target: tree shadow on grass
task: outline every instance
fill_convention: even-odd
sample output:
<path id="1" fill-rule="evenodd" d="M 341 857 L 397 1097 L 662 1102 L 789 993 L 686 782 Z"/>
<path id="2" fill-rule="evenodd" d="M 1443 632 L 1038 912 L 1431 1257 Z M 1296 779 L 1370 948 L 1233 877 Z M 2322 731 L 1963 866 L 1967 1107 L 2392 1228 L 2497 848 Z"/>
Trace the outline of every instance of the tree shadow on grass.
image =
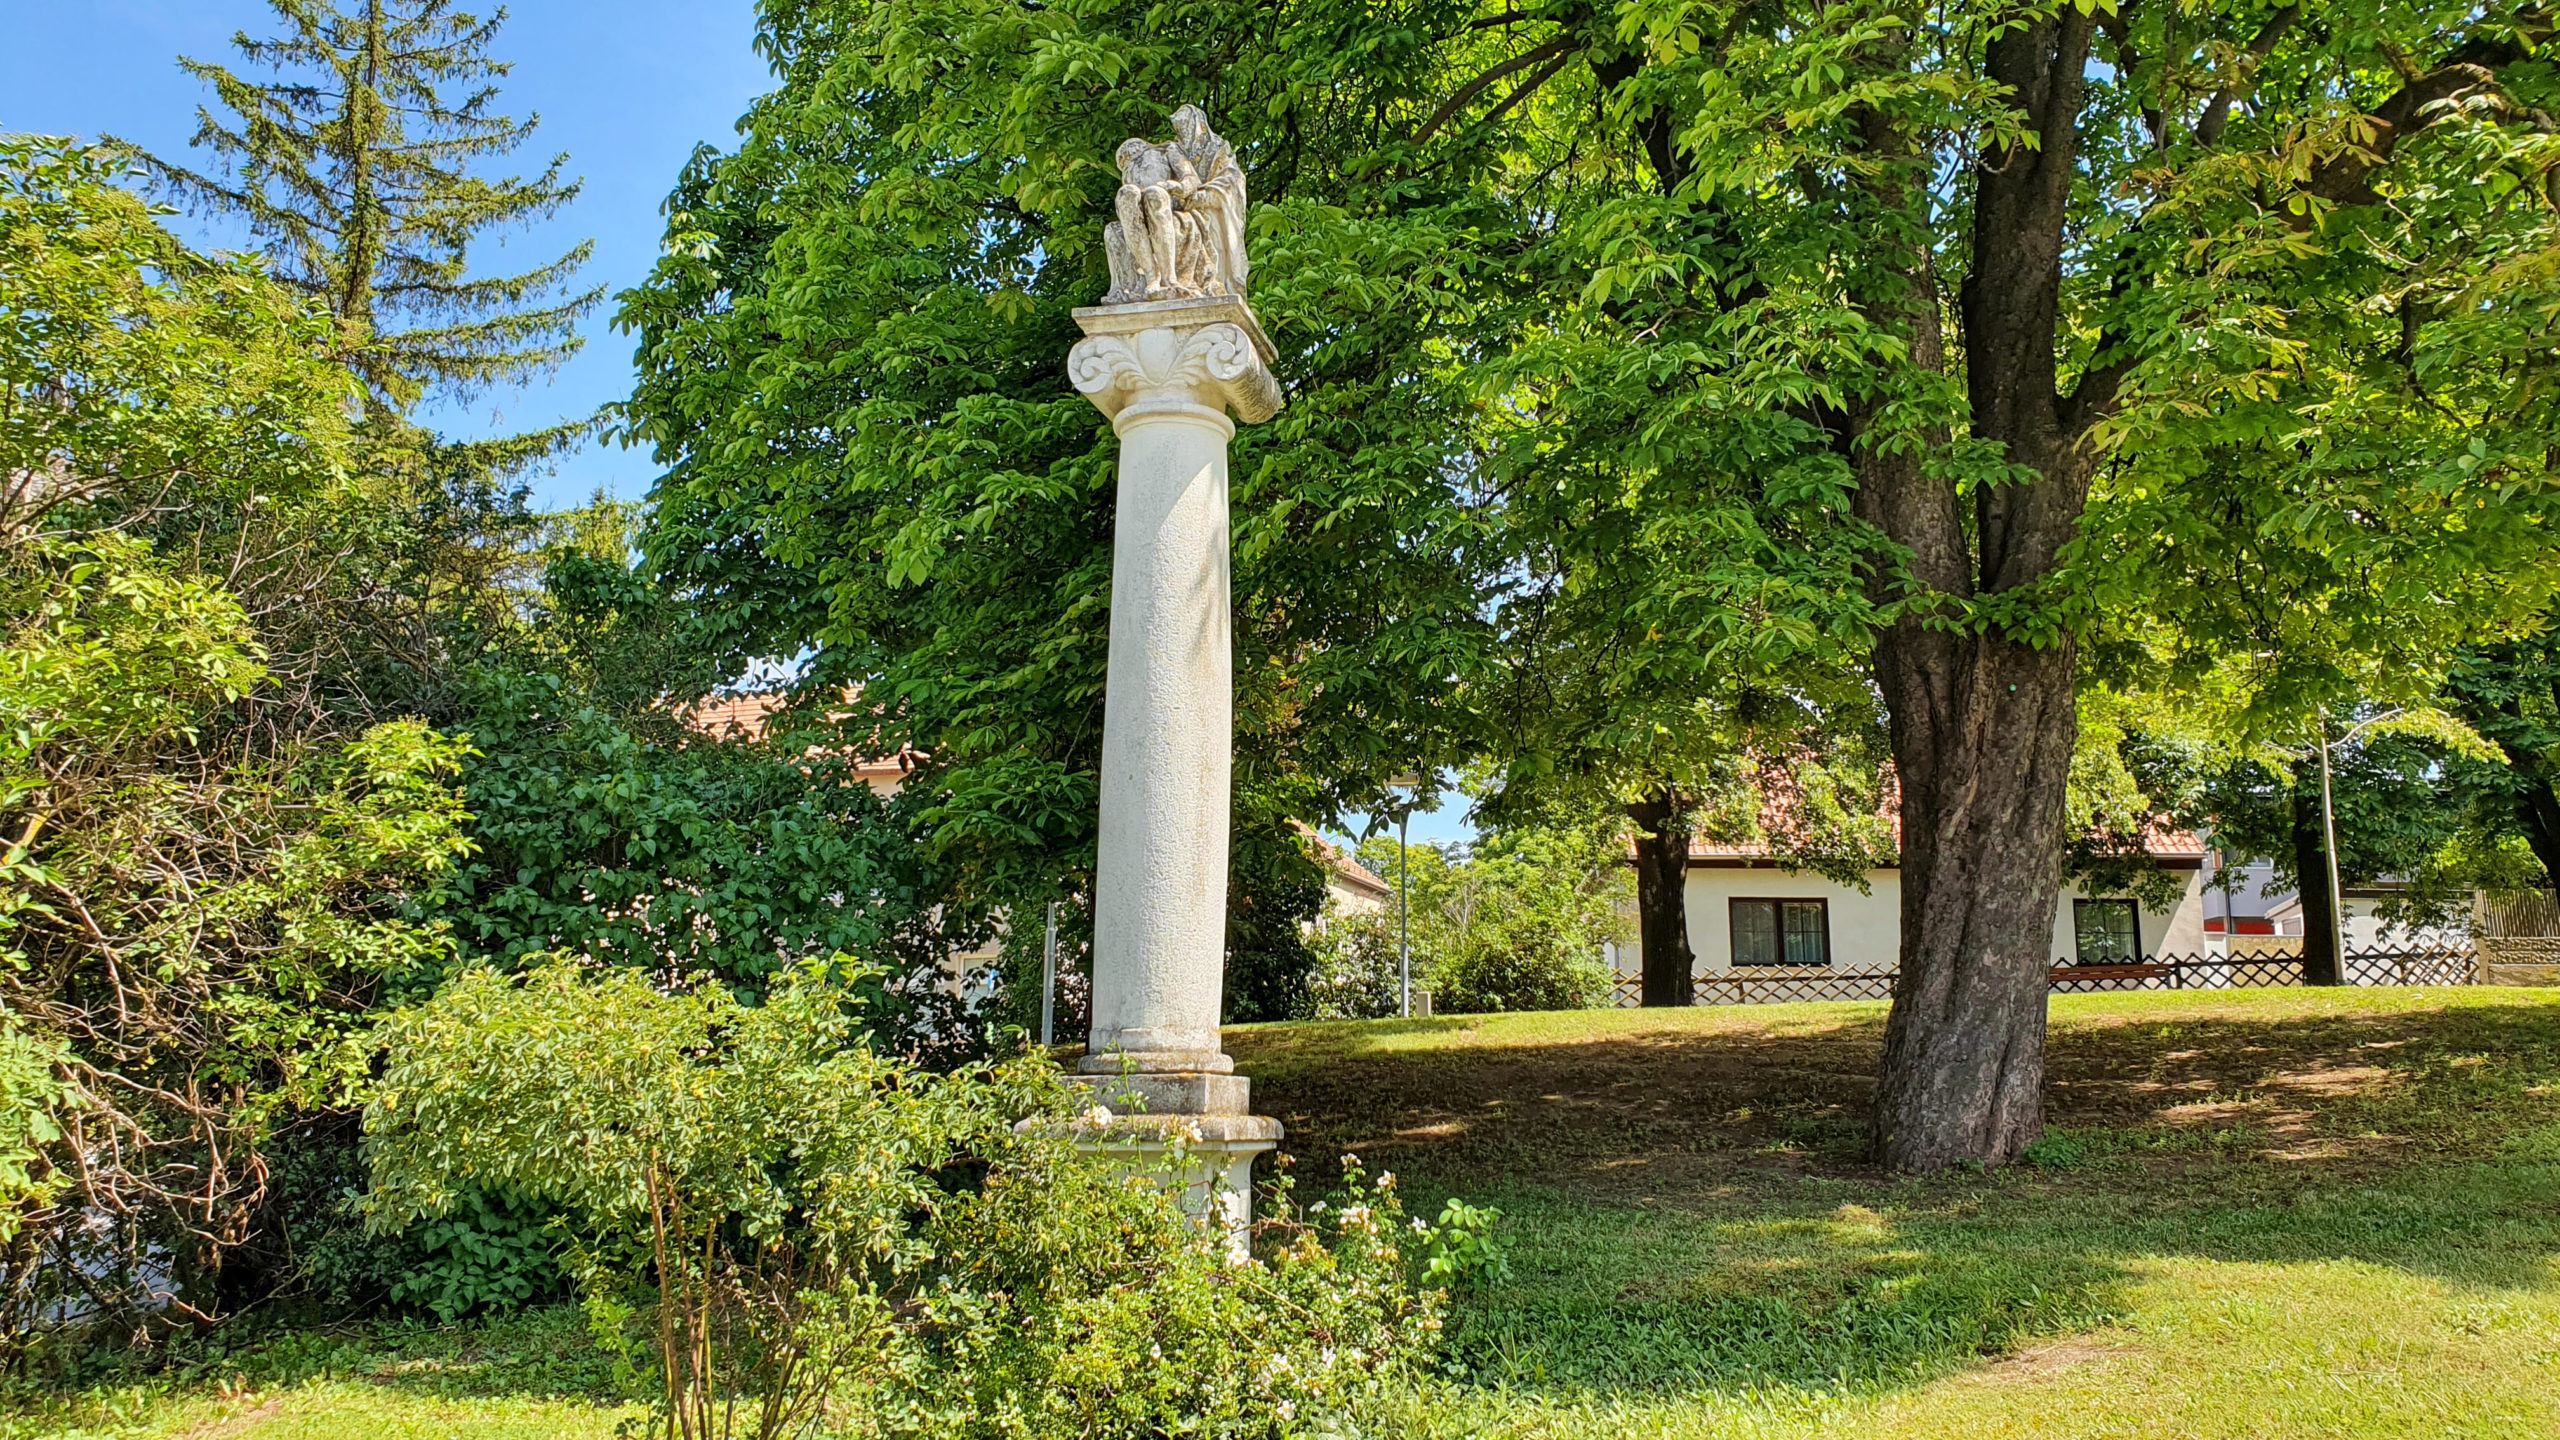
<path id="1" fill-rule="evenodd" d="M 2051 1043 L 2050 1138 L 2032 1163 L 1997 1172 L 1911 1178 L 1867 1164 L 1863 1120 L 1883 1026 L 1873 1006 L 1765 1032 L 1718 1017 L 1713 1033 L 1653 1032 L 1405 1053 L 1311 1037 L 1256 1087 L 1257 1108 L 1282 1118 L 1314 1181 L 1347 1149 L 1402 1173 L 1421 1201 L 1453 1192 L 1509 1211 L 1516 1280 L 1458 1305 L 1453 1350 L 1482 1377 L 1556 1391 L 1753 1390 L 1870 1391 L 1916 1384 L 2038 1336 L 2087 1329 L 2124 1313 L 2138 1257 L 2194 1257 L 2228 1263 L 2366 1262 L 2475 1288 L 2551 1289 L 2560 1219 L 2560 1008 L 2536 1002 L 2377 1010 L 2365 1003 L 2257 1016 L 2209 998 L 2058 1016 Z M 1257 1071 L 1258 1037 L 1239 1036 L 1242 1069 Z"/>
<path id="2" fill-rule="evenodd" d="M 229 1367 L 257 1388 L 280 1388 L 323 1377 L 363 1382 L 423 1399 L 450 1400 L 502 1399 L 573 1402 L 610 1406 L 621 1403 L 609 1359 L 589 1335 L 581 1311 L 563 1303 L 441 1325 L 424 1319 L 386 1319 L 319 1329 L 286 1329 L 240 1349 Z"/>
<path id="3" fill-rule="evenodd" d="M 2034 1335 L 2086 1329 L 2119 1314 L 2130 1273 L 2084 1254 L 2007 1254 L 1918 1237 L 1855 1204 L 1809 1213 L 1717 1217 L 1581 1203 L 1520 1188 L 1495 1195 L 1511 1217 L 1517 1275 L 1510 1285 L 1459 1299 L 1452 1336 L 1452 1353 L 1474 1376 L 1511 1385 L 1574 1393 L 1684 1390 L 1860 1392 L 1917 1384 Z"/>

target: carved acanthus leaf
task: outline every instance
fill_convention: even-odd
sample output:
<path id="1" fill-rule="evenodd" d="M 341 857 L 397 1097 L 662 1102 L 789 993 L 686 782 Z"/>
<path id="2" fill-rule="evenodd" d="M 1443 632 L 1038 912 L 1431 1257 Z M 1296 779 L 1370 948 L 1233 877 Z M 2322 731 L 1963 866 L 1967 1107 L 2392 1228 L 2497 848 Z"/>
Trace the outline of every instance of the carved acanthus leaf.
<path id="1" fill-rule="evenodd" d="M 1069 373 L 1076 387 L 1107 415 L 1117 419 L 1131 405 L 1150 400 L 1201 405 L 1231 412 L 1244 423 L 1257 423 L 1276 414 L 1283 404 L 1282 390 L 1245 331 L 1233 323 L 1221 323 L 1191 328 L 1156 328 L 1129 333 L 1087 336 L 1069 352 Z"/>

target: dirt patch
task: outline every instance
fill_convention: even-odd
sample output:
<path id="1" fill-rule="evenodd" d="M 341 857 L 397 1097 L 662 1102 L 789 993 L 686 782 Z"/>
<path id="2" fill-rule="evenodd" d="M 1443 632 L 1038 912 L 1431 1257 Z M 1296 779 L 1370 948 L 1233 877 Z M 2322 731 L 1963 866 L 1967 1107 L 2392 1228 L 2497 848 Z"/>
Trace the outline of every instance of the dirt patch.
<path id="1" fill-rule="evenodd" d="M 2034 1383 L 2067 1372 L 2114 1361 L 2129 1353 L 2130 1346 L 2102 1342 L 2083 1337 L 2071 1337 L 2022 1349 L 1971 1375 L 1976 1383 L 2003 1386 Z"/>
<path id="2" fill-rule="evenodd" d="M 271 1398 L 253 1408 L 193 1427 L 181 1434 L 177 1440 L 236 1440 L 279 1416 L 285 1405 L 281 1398 Z"/>
<path id="3" fill-rule="evenodd" d="M 2303 1071 L 2283 1073 L 2270 1078 L 2268 1084 L 2286 1089 L 2321 1095 L 2345 1095 L 2366 1093 L 2380 1088 L 2395 1080 L 2392 1072 L 2370 1065 L 2323 1067 Z"/>

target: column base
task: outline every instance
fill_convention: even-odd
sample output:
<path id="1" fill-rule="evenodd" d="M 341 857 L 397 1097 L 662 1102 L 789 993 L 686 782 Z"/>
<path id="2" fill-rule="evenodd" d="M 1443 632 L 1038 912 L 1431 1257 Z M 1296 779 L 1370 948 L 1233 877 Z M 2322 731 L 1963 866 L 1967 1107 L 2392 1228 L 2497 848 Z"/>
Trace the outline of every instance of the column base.
<path id="1" fill-rule="evenodd" d="M 1220 1225 L 1239 1254 L 1246 1248 L 1252 1215 L 1252 1168 L 1255 1158 L 1276 1148 L 1286 1132 L 1277 1119 L 1249 1114 L 1249 1078 L 1231 1073 L 1232 1061 L 1221 1054 L 1208 1057 L 1217 1068 L 1136 1068 L 1169 1057 L 1153 1055 L 1087 1056 L 1070 1082 L 1091 1091 L 1108 1121 L 1079 1120 L 1074 1129 L 1078 1145 L 1103 1156 L 1121 1157 L 1127 1168 L 1153 1167 L 1178 1144 L 1188 1159 L 1179 1178 L 1182 1208 L 1193 1217 Z"/>
<path id="2" fill-rule="evenodd" d="M 1183 1187 L 1178 1201 L 1185 1214 L 1223 1230 L 1236 1253 L 1246 1253 L 1252 1216 L 1252 1167 L 1257 1157 L 1276 1148 L 1284 1132 L 1281 1123 L 1269 1117 L 1242 1115 L 1115 1115 L 1105 1125 L 1078 1123 L 1074 1130 L 1077 1146 L 1131 1170 L 1158 1170 L 1167 1152 L 1179 1146 L 1185 1162 L 1168 1178 Z"/>

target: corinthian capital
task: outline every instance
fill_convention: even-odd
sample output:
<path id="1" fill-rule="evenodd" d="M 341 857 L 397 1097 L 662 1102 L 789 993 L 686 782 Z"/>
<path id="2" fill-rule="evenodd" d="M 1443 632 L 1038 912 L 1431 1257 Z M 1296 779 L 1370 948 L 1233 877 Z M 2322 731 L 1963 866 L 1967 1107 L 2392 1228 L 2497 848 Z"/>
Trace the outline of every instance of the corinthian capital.
<path id="1" fill-rule="evenodd" d="M 1222 322 L 1192 326 L 1162 326 L 1126 332 L 1093 334 L 1078 342 L 1069 354 L 1070 375 L 1079 391 L 1116 422 L 1129 412 L 1197 405 L 1227 413 L 1248 424 L 1270 419 L 1285 403 L 1277 379 L 1265 364 L 1253 337 L 1237 324 Z"/>

